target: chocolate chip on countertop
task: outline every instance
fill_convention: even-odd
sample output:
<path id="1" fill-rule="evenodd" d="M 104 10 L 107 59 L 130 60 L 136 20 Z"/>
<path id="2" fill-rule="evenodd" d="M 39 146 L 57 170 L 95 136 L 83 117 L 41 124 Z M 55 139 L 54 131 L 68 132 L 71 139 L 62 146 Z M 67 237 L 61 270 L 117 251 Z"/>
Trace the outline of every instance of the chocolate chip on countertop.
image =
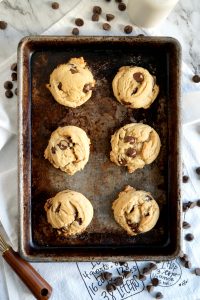
<path id="1" fill-rule="evenodd" d="M 155 298 L 158 299 L 162 299 L 163 298 L 163 294 L 161 292 L 157 292 Z"/>
<path id="2" fill-rule="evenodd" d="M 137 37 L 144 37 L 146 35 L 142 34 L 138 34 L 140 35 L 137 35 Z"/>
<path id="3" fill-rule="evenodd" d="M 195 170 L 198 175 L 200 175 L 200 167 L 197 167 L 196 170 Z"/>
<path id="4" fill-rule="evenodd" d="M 123 1 L 121 0 L 115 0 L 115 2 L 120 3 Z"/>
<path id="5" fill-rule="evenodd" d="M 111 28 L 110 24 L 106 23 L 105 24 L 104 22 L 102 26 L 105 31 L 107 31 L 111 30 Z"/>
<path id="6" fill-rule="evenodd" d="M 191 269 L 192 266 L 190 261 L 186 261 L 184 265 L 185 268 Z"/>
<path id="7" fill-rule="evenodd" d="M 126 152 L 126 154 L 128 157 L 132 157 L 132 158 L 136 157 L 137 153 L 135 149 L 133 148 L 128 148 Z"/>
<path id="8" fill-rule="evenodd" d="M 195 275 L 200 276 L 200 268 L 195 268 L 195 270 L 194 271 Z"/>
<path id="9" fill-rule="evenodd" d="M 7 90 L 9 90 L 13 88 L 13 83 L 10 81 L 6 81 L 4 84 L 4 88 Z"/>
<path id="10" fill-rule="evenodd" d="M 190 241 L 192 241 L 194 239 L 194 235 L 191 233 L 189 233 L 185 235 L 185 240 Z"/>
<path id="11" fill-rule="evenodd" d="M 189 181 L 189 177 L 186 175 L 185 174 L 182 178 L 183 183 L 187 183 Z"/>
<path id="12" fill-rule="evenodd" d="M 96 13 L 92 15 L 92 21 L 96 22 L 99 21 L 99 14 Z"/>
<path id="13" fill-rule="evenodd" d="M 132 272 L 130 271 L 124 271 L 123 273 L 123 277 L 126 278 L 128 278 L 132 276 Z"/>
<path id="14" fill-rule="evenodd" d="M 133 76 L 133 78 L 137 81 L 135 82 L 141 83 L 144 79 L 144 77 L 142 73 L 140 72 L 136 72 L 138 73 L 134 73 Z"/>
<path id="15" fill-rule="evenodd" d="M 188 203 L 188 207 L 191 209 L 195 207 L 196 207 L 197 203 L 196 201 L 189 201 Z"/>
<path id="16" fill-rule="evenodd" d="M 159 281 L 158 278 L 153 278 L 151 281 L 153 286 L 155 287 L 159 285 Z"/>
<path id="17" fill-rule="evenodd" d="M 191 226 L 188 222 L 184 221 L 183 222 L 182 227 L 184 228 L 182 229 L 187 229 L 191 227 Z"/>
<path id="18" fill-rule="evenodd" d="M 189 261 L 189 258 L 187 254 L 184 254 L 183 257 L 184 262 L 185 261 Z"/>
<path id="19" fill-rule="evenodd" d="M 0 21 L 0 28 L 1 30 L 5 30 L 7 27 L 7 22 L 3 21 Z"/>
<path id="20" fill-rule="evenodd" d="M 120 277 L 116 277 L 113 282 L 114 285 L 117 286 L 121 286 L 123 283 L 123 278 L 119 276 Z"/>
<path id="21" fill-rule="evenodd" d="M 148 267 L 144 267 L 142 271 L 143 274 L 146 275 L 147 275 L 151 273 L 151 271 Z"/>
<path id="22" fill-rule="evenodd" d="M 124 138 L 124 142 L 127 143 L 134 144 L 135 142 L 135 138 L 132 136 L 125 136 Z"/>
<path id="23" fill-rule="evenodd" d="M 11 70 L 15 72 L 17 72 L 17 63 L 13 63 L 11 66 Z"/>
<path id="24" fill-rule="evenodd" d="M 106 19 L 109 23 L 111 21 L 116 17 L 112 14 L 106 14 Z"/>
<path id="25" fill-rule="evenodd" d="M 125 3 L 119 3 L 118 8 L 120 11 L 125 11 L 126 10 L 126 6 Z"/>
<path id="26" fill-rule="evenodd" d="M 200 76 L 198 75 L 194 75 L 192 78 L 193 82 L 198 83 L 200 82 Z"/>
<path id="27" fill-rule="evenodd" d="M 52 2 L 51 6 L 53 10 L 54 9 L 58 9 L 59 7 L 59 3 L 57 2 Z"/>
<path id="28" fill-rule="evenodd" d="M 17 81 L 17 74 L 18 73 L 14 72 L 12 74 L 11 72 L 11 77 L 12 81 Z"/>
<path id="29" fill-rule="evenodd" d="M 127 263 L 123 261 L 118 263 L 120 264 L 118 265 L 122 266 L 126 264 Z"/>
<path id="30" fill-rule="evenodd" d="M 17 97 L 18 94 L 18 90 L 19 89 L 15 88 L 14 92 Z"/>
<path id="31" fill-rule="evenodd" d="M 196 201 L 198 207 L 200 207 L 200 199 Z"/>
<path id="32" fill-rule="evenodd" d="M 182 206 L 183 213 L 184 212 L 186 212 L 189 208 L 187 203 L 183 203 Z"/>
<path id="33" fill-rule="evenodd" d="M 110 283 L 106 285 L 106 290 L 109 292 L 114 292 L 112 291 L 116 290 L 116 286 L 114 284 L 110 284 Z"/>
<path id="34" fill-rule="evenodd" d="M 84 23 L 83 19 L 79 18 L 76 18 L 75 20 L 75 24 L 80 27 L 81 26 L 85 25 L 84 24 Z"/>
<path id="35" fill-rule="evenodd" d="M 6 90 L 5 95 L 7 98 L 12 98 L 13 96 L 13 92 L 10 90 Z"/>
<path id="36" fill-rule="evenodd" d="M 75 35 L 79 35 L 79 29 L 77 28 L 73 28 L 72 30 L 72 34 Z"/>
<path id="37" fill-rule="evenodd" d="M 157 269 L 157 265 L 154 263 L 150 263 L 148 268 L 152 271 Z"/>
<path id="38" fill-rule="evenodd" d="M 99 14 L 99 16 L 102 12 L 102 8 L 99 6 L 94 6 L 93 9 L 93 13 Z"/>
<path id="39" fill-rule="evenodd" d="M 130 25 L 128 25 L 124 27 L 124 31 L 126 34 L 130 34 L 133 30 L 133 27 Z"/>
<path id="40" fill-rule="evenodd" d="M 147 285 L 146 288 L 149 293 L 151 293 L 154 289 L 153 285 Z"/>
<path id="41" fill-rule="evenodd" d="M 102 278 L 106 280 L 111 280 L 112 277 L 112 273 L 108 272 L 103 272 L 101 275 Z"/>
<path id="42" fill-rule="evenodd" d="M 146 280 L 146 276 L 142 274 L 140 274 L 138 278 L 139 280 L 144 281 Z"/>

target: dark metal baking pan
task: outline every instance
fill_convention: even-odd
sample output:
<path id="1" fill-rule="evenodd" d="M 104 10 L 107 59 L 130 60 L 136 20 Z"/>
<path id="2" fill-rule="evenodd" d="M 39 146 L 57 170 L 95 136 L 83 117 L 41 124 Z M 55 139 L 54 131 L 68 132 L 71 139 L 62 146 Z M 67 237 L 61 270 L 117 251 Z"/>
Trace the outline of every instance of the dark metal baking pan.
<path id="1" fill-rule="evenodd" d="M 19 44 L 18 54 L 19 74 L 19 190 L 20 212 L 20 234 L 19 243 L 21 255 L 30 261 L 76 261 L 99 260 L 133 260 L 154 259 L 159 260 L 170 259 L 178 255 L 180 248 L 180 128 L 179 120 L 180 72 L 181 49 L 178 42 L 171 38 L 153 37 L 65 37 L 25 37 Z M 109 160 L 110 144 L 110 138 L 116 129 L 124 125 L 135 121 L 149 124 L 159 133 L 162 144 L 161 151 L 157 159 L 150 165 L 129 175 L 125 168 L 116 166 Z M 66 238 L 58 237 L 47 222 L 45 212 L 43 207 L 46 200 L 58 192 L 68 188 L 83 193 L 92 203 L 94 210 L 94 217 L 92 223 L 81 236 Z M 53 69 L 58 65 L 67 62 L 71 57 L 84 57 L 92 71 L 97 82 L 90 100 L 80 107 L 75 109 L 67 108 L 57 103 L 45 86 Z M 128 236 L 115 222 L 112 214 L 111 205 L 118 193 L 128 184 L 138 189 L 150 191 L 160 206 L 160 218 L 155 227 L 149 232 L 133 237 Z M 57 127 L 71 124 L 78 126 L 86 131 L 92 142 L 90 158 L 84 170 L 71 176 L 53 167 L 48 161 L 44 159 L 43 154 L 51 134 Z M 119 68 L 125 65 L 135 65 L 144 67 L 156 76 L 160 89 L 158 97 L 149 109 L 132 110 L 118 103 L 112 94 L 112 80 Z"/>

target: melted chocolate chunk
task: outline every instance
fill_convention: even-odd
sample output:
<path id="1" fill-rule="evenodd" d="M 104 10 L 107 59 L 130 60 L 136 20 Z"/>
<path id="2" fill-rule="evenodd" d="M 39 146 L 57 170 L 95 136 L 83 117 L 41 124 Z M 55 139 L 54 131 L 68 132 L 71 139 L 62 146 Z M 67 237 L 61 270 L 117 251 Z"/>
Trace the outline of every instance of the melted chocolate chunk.
<path id="1" fill-rule="evenodd" d="M 59 144 L 58 143 L 58 147 L 62 150 L 66 150 L 68 147 L 68 142 L 65 140 L 61 140 Z"/>
<path id="2" fill-rule="evenodd" d="M 141 83 L 144 79 L 144 77 L 142 73 L 140 72 L 135 73 L 133 74 L 133 78 L 139 83 Z"/>
<path id="3" fill-rule="evenodd" d="M 58 87 L 59 90 L 62 90 L 62 84 L 63 83 L 59 82 Z"/>
<path id="4" fill-rule="evenodd" d="M 126 152 L 126 154 L 128 157 L 132 157 L 132 158 L 136 157 L 137 153 L 135 149 L 133 148 L 128 148 Z"/>
<path id="5" fill-rule="evenodd" d="M 53 155 L 54 154 L 56 153 L 56 148 L 55 147 L 51 147 L 51 151 Z"/>
<path id="6" fill-rule="evenodd" d="M 125 136 L 124 138 L 124 142 L 127 143 L 134 144 L 135 142 L 135 138 L 132 136 Z"/>
<path id="7" fill-rule="evenodd" d="M 61 203 L 59 203 L 55 211 L 57 213 L 59 213 L 61 205 Z"/>

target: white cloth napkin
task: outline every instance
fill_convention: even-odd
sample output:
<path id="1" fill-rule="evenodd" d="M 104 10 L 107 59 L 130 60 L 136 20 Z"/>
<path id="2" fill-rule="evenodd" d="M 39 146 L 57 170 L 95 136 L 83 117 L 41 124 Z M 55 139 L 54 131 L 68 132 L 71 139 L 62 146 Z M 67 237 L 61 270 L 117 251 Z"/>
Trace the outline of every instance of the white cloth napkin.
<path id="1" fill-rule="evenodd" d="M 110 300 L 133 299 L 150 299 L 149 293 L 145 290 L 143 282 L 137 279 L 138 273 L 146 263 L 133 261 L 121 266 L 116 263 L 93 262 L 89 263 L 34 263 L 33 265 L 39 272 L 53 287 L 54 292 L 51 299 L 58 300 L 69 300 L 73 299 L 80 300 L 95 300 L 106 299 Z M 17 248 L 17 232 L 18 214 L 17 207 L 18 203 L 17 194 L 17 101 L 16 97 L 12 99 L 6 99 L 2 85 L 9 77 L 9 68 L 12 63 L 16 61 L 16 54 L 15 54 L 0 67 L 0 220 L 8 237 L 9 241 L 16 250 Z M 70 34 L 73 24 L 74 18 L 80 16 L 85 19 L 85 26 L 80 29 L 82 35 L 101 35 L 105 34 L 114 35 L 122 35 L 122 24 L 128 24 L 127 15 L 122 13 L 119 14 L 115 3 L 105 3 L 98 1 L 93 1 L 89 6 L 88 1 L 84 0 L 78 6 L 50 28 L 44 34 L 55 35 L 63 35 Z M 197 107 L 190 100 L 189 92 L 193 90 L 199 91 L 199 86 L 191 82 L 191 77 L 192 73 L 184 63 L 183 65 L 183 73 L 182 90 L 188 93 L 182 103 L 183 109 L 184 123 L 193 121 L 193 116 L 196 116 L 196 124 L 192 125 L 184 126 L 183 130 L 182 149 L 184 165 L 184 173 L 189 175 L 190 179 L 189 183 L 183 185 L 182 199 L 191 201 L 200 198 L 200 179 L 195 172 L 195 168 L 200 165 L 199 148 L 200 150 L 200 122 L 198 122 L 198 114 L 196 114 Z M 190 270 L 186 269 L 181 265 L 179 260 L 175 260 L 158 264 L 158 270 L 147 276 L 145 284 L 150 282 L 150 277 L 157 276 L 160 280 L 160 284 L 151 295 L 155 295 L 156 291 L 161 291 L 164 295 L 166 299 L 197 300 L 200 290 L 199 277 L 195 276 Z M 0 300 L 8 300 L 34 299 L 32 295 L 4 261 L 0 257 Z M 192 224 L 192 229 L 195 239 L 191 242 L 183 242 L 183 248 L 190 257 L 192 262 L 193 267 L 200 267 L 200 261 L 199 253 L 200 245 L 200 232 L 198 228 L 200 225 L 200 207 L 186 212 L 183 218 Z M 111 271 L 115 275 L 120 274 L 125 269 L 131 269 L 133 276 L 126 280 L 123 286 L 117 288 L 112 294 L 105 291 L 106 282 L 103 282 L 100 278 L 101 270 Z M 112 24 L 113 30 L 110 32 L 103 32 L 99 27 L 101 23 L 95 24 L 90 20 L 92 6 L 96 4 L 100 4 L 104 12 L 112 13 L 118 16 L 116 21 L 114 20 Z M 135 29 L 136 33 L 141 33 L 140 29 Z M 100 19 L 104 23 L 104 14 Z M 197 100 L 198 102 L 199 93 L 197 93 Z M 191 231 L 187 230 L 183 233 Z M 97 27 L 98 32 L 95 31 Z"/>

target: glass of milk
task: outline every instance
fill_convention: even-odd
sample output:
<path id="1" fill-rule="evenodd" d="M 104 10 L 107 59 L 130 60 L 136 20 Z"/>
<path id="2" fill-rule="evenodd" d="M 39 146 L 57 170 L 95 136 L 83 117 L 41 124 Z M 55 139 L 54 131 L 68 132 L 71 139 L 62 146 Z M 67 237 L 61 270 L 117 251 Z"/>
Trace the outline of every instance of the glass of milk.
<path id="1" fill-rule="evenodd" d="M 140 27 L 149 28 L 154 27 L 158 25 L 165 20 L 171 11 L 177 3 L 180 0 L 129 0 L 128 3 L 127 10 L 130 18 L 134 24 Z"/>

